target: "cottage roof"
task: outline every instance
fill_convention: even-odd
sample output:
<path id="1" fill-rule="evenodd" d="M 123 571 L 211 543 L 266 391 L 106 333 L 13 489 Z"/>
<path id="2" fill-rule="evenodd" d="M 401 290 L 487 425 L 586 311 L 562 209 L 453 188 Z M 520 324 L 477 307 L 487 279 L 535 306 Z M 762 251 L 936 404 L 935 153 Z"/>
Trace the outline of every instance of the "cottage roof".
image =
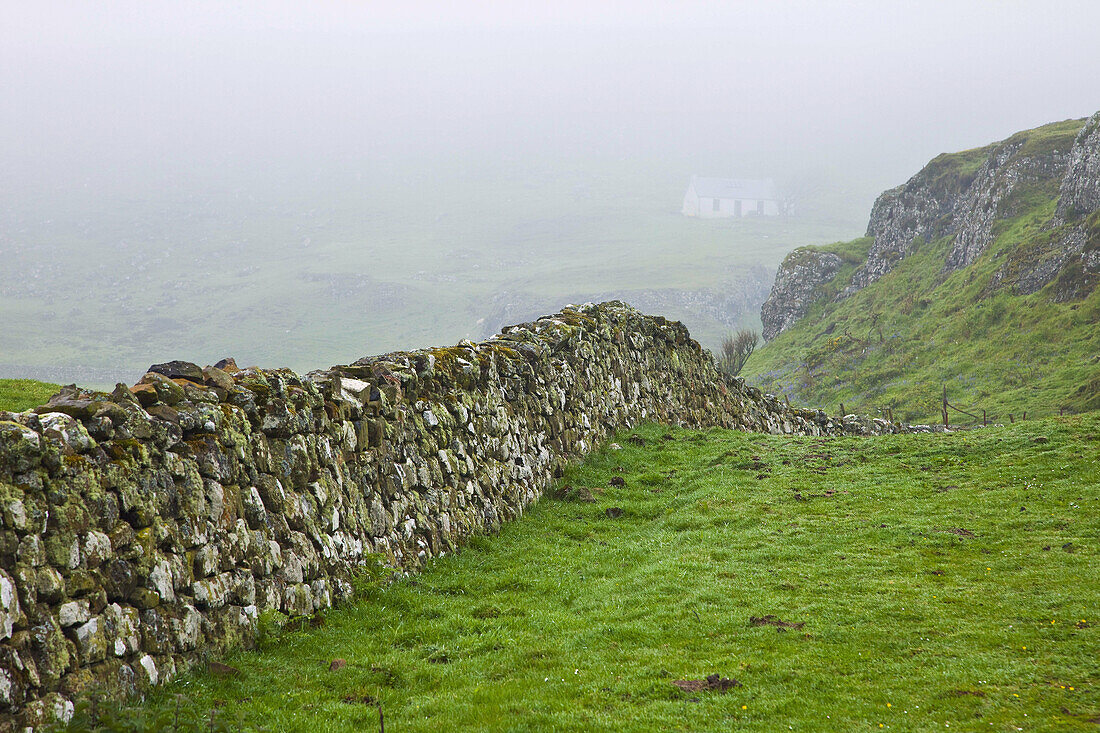
<path id="1" fill-rule="evenodd" d="M 691 182 L 697 195 L 702 198 L 776 200 L 778 199 L 775 183 L 770 179 L 735 179 L 693 176 Z"/>

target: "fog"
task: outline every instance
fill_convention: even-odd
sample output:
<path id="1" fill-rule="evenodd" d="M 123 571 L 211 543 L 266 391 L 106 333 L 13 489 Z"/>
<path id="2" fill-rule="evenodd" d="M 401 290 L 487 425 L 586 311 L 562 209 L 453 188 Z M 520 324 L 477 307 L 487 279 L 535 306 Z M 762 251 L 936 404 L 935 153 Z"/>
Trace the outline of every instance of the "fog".
<path id="1" fill-rule="evenodd" d="M 859 236 L 875 195 L 902 182 L 938 153 L 982 145 L 1045 122 L 1086 116 L 1100 108 L 1100 7 L 1092 2 L 679 2 L 442 3 L 64 2 L 7 3 L 0 16 L 0 375 L 131 382 L 149 362 L 179 357 L 209 363 L 226 354 L 305 370 L 371 353 L 482 336 L 495 317 L 527 316 L 570 298 L 627 292 L 651 303 L 680 302 L 669 293 L 738 290 L 746 312 L 699 323 L 705 334 L 753 320 L 752 302 L 784 252 L 799 244 Z M 675 218 L 690 175 L 773 178 L 799 196 L 799 216 L 769 230 L 757 221 L 730 235 L 728 257 L 715 232 Z M 690 307 L 672 305 L 671 315 L 689 320 Z M 588 281 L 595 260 L 607 267 Z"/>

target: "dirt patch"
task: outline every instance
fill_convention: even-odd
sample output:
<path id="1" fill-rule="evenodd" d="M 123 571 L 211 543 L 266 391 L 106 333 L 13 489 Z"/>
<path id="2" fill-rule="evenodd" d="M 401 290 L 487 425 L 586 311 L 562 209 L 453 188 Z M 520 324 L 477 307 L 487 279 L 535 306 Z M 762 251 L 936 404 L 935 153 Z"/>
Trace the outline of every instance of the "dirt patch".
<path id="1" fill-rule="evenodd" d="M 970 538 L 976 537 L 976 534 L 969 530 L 958 527 L 952 527 L 948 528 L 936 528 L 932 531 L 954 534 L 961 537 Z"/>
<path id="2" fill-rule="evenodd" d="M 208 671 L 213 675 L 217 677 L 238 677 L 242 676 L 241 670 L 229 665 L 215 661 L 211 661 L 208 665 Z"/>
<path id="3" fill-rule="evenodd" d="M 342 702 L 349 704 L 375 705 L 379 702 L 376 698 L 369 694 L 360 696 L 358 695 L 349 695 L 342 697 Z"/>
<path id="4" fill-rule="evenodd" d="M 573 501 L 587 503 L 593 503 L 597 501 L 595 494 L 603 492 L 602 488 L 577 487 L 567 484 L 554 491 L 553 496 L 554 498 L 566 501 Z"/>
<path id="5" fill-rule="evenodd" d="M 637 434 L 633 434 L 628 437 L 627 441 L 633 445 L 642 446 L 646 446 L 646 440 L 641 436 Z"/>
<path id="6" fill-rule="evenodd" d="M 750 617 L 750 626 L 761 626 L 770 625 L 779 628 L 799 630 L 803 628 L 806 622 L 792 622 L 784 621 L 774 615 L 768 615 L 761 617 Z"/>
<path id="7" fill-rule="evenodd" d="M 610 519 L 617 519 L 623 515 L 623 509 L 619 507 L 608 507 L 605 511 L 605 515 Z"/>
<path id="8" fill-rule="evenodd" d="M 687 692 L 696 692 L 707 691 L 726 692 L 734 688 L 743 686 L 738 680 L 722 677 L 716 673 L 707 676 L 705 679 L 693 680 L 677 680 L 670 682 L 675 686 Z"/>
<path id="9" fill-rule="evenodd" d="M 609 481 L 609 485 L 612 487 L 621 487 L 625 486 L 625 480 L 620 476 L 613 476 Z"/>

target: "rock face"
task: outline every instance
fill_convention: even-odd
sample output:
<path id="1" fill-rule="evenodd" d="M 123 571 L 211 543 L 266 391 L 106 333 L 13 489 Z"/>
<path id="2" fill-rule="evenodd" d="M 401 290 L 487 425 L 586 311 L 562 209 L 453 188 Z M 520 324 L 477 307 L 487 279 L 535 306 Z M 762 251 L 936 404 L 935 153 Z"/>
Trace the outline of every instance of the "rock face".
<path id="1" fill-rule="evenodd" d="M 1081 152 L 1082 136 L 1091 125 L 1089 121 L 1073 144 L 1062 147 L 1036 144 L 1029 133 L 1020 133 L 1002 142 L 981 149 L 938 156 L 905 184 L 880 195 L 872 210 L 866 235 L 875 237 L 866 262 L 854 274 L 845 295 L 854 293 L 885 275 L 921 243 L 944 236 L 956 236 L 944 267 L 947 272 L 971 265 L 993 242 L 995 222 L 1017 215 L 1027 193 L 1048 183 L 1051 197 L 1055 194 L 1054 187 L 1066 172 L 1071 161 L 1077 159 L 1084 178 L 1096 163 L 1092 156 Z M 1094 184 L 1082 184 L 1083 198 L 1089 198 L 1089 186 Z"/>
<path id="2" fill-rule="evenodd" d="M 1070 154 L 1065 174 L 1059 188 L 1059 202 L 1056 216 L 1062 221 L 1072 220 L 1100 209 L 1100 111 L 1089 119 L 1079 133 Z"/>
<path id="3" fill-rule="evenodd" d="M 253 641 L 259 614 L 269 609 L 308 615 L 352 595 L 351 575 L 377 558 L 410 572 L 432 557 L 455 550 L 472 533 L 495 530 L 540 496 L 566 463 L 583 455 L 612 431 L 645 421 L 801 434 L 874 434 L 901 430 L 883 421 L 831 418 L 820 412 L 793 409 L 735 379 L 726 380 L 681 324 L 644 316 L 619 302 L 573 308 L 506 331 L 485 342 L 371 357 L 302 377 L 287 370 L 217 368 L 185 368 L 187 378 L 151 373 L 131 389 L 120 384 L 112 394 L 70 389 L 31 413 L 0 413 L 0 730 L 71 716 L 73 698 L 97 688 L 126 695 L 170 679 L 202 655 Z"/>
<path id="4" fill-rule="evenodd" d="M 1100 162 L 1100 111 L 1091 117 L 1080 130 L 1069 153 L 1058 187 L 1058 202 L 1055 215 L 1047 224 L 1045 233 L 1011 256 L 994 274 L 987 292 L 1006 287 L 1019 294 L 1032 294 L 1054 281 L 1052 297 L 1056 302 L 1066 302 L 1087 296 L 1100 280 Z"/>
<path id="5" fill-rule="evenodd" d="M 1052 296 L 1055 301 L 1069 301 L 1089 294 L 1100 278 L 1100 199 L 1100 111 L 1085 122 L 1070 142 L 1070 136 L 1080 123 L 1060 123 L 1015 135 L 1006 140 L 980 149 L 938 156 L 905 184 L 882 193 L 874 204 L 866 234 L 874 238 L 865 261 L 856 269 L 849 282 L 841 284 L 839 299 L 850 296 L 886 275 L 923 243 L 943 237 L 954 237 L 942 268 L 943 276 L 974 264 L 995 240 L 998 224 L 1057 197 L 1056 213 L 1044 226 L 1044 233 L 1011 252 L 992 277 L 985 295 L 1006 287 L 1016 294 L 1034 293 L 1055 281 Z M 770 340 L 801 318 L 840 269 L 839 263 L 809 249 L 796 250 L 780 267 L 772 291 L 761 311 L 765 338 Z"/>
<path id="6" fill-rule="evenodd" d="M 820 287 L 832 280 L 843 263 L 841 257 L 833 253 L 823 252 L 803 247 L 787 256 L 778 271 L 771 292 L 761 309 L 762 333 L 765 340 L 772 340 L 802 317 L 813 303 L 821 298 Z"/>
<path id="7" fill-rule="evenodd" d="M 1043 154 L 1029 155 L 1021 154 L 1024 142 L 1009 142 L 996 147 L 969 187 L 953 215 L 951 226 L 956 232 L 955 241 L 945 263 L 945 271 L 953 271 L 973 264 L 994 240 L 993 227 L 996 220 L 1014 217 L 1019 213 L 1012 204 L 1012 194 L 1029 186 L 1057 181 L 1065 170 L 1068 158 L 1067 151 L 1054 150 Z M 950 228 L 943 233 L 950 233 Z"/>

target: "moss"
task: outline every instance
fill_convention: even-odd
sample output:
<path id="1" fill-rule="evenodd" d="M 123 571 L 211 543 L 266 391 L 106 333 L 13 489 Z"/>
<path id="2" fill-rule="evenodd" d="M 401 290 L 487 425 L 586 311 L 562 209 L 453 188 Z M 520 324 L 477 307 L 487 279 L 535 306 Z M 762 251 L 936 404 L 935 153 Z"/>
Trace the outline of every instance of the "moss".
<path id="1" fill-rule="evenodd" d="M 1053 284 L 1052 291 L 1052 299 L 1056 302 L 1065 302 L 1081 299 L 1088 296 L 1096 285 L 1096 276 L 1086 271 L 1080 259 L 1074 259 L 1063 267 Z"/>
<path id="2" fill-rule="evenodd" d="M 826 252 L 838 255 L 845 263 L 859 265 L 866 261 L 870 248 L 874 242 L 874 237 L 862 237 L 846 242 L 839 242 L 827 245 L 806 247 L 796 251 L 806 250 L 820 252 Z"/>
<path id="3" fill-rule="evenodd" d="M 1049 178 L 1036 181 L 1027 181 L 1015 186 L 1011 192 L 998 203 L 997 216 L 1001 219 L 1008 219 L 1045 206 L 1057 199 L 1060 182 L 1058 178 Z"/>
<path id="4" fill-rule="evenodd" d="M 1068 152 L 1076 137 L 1087 121 L 1083 118 L 1052 123 L 1030 130 L 1019 132 L 1006 139 L 1003 144 L 1008 145 L 1023 145 L 1013 157 L 1032 157 L 1052 154 L 1056 151 L 1061 152 Z"/>
<path id="5" fill-rule="evenodd" d="M 1100 209 L 1089 215 L 1085 223 L 1086 241 L 1083 252 L 1088 253 L 1100 251 Z"/>
<path id="6" fill-rule="evenodd" d="M 938 194 L 956 194 L 964 190 L 972 183 L 978 172 L 988 159 L 995 149 L 993 145 L 958 152 L 941 154 L 928 163 L 921 173 L 926 179 L 930 188 Z"/>

